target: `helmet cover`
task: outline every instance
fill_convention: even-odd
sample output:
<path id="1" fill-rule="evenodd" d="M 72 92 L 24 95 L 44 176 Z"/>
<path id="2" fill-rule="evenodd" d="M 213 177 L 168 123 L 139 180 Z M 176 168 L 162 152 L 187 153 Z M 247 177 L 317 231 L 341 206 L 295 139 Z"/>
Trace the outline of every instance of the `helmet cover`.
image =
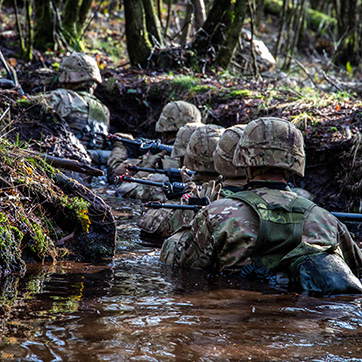
<path id="1" fill-rule="evenodd" d="M 240 177 L 246 177 L 246 169 L 243 167 L 235 167 L 233 164 L 233 160 L 234 152 L 239 141 L 243 134 L 243 131 L 246 125 L 235 125 L 226 129 L 221 136 L 217 144 L 216 148 L 214 152 L 214 163 L 215 169 L 219 174 L 224 176 L 233 178 Z"/>
<path id="2" fill-rule="evenodd" d="M 279 168 L 293 172 L 300 176 L 304 176 L 305 161 L 304 142 L 302 133 L 290 122 L 279 118 L 271 117 L 263 117 L 249 123 L 245 129 L 243 135 L 238 144 L 235 151 L 233 160 L 234 166 L 249 167 L 268 167 Z"/>
<path id="3" fill-rule="evenodd" d="M 195 130 L 192 135 L 187 145 L 184 160 L 184 165 L 188 168 L 195 171 L 202 172 L 209 172 L 216 173 L 214 165 L 214 161 L 213 154 L 216 148 L 217 143 L 222 134 L 225 129 L 223 127 L 211 124 L 210 124 L 199 127 Z"/>
<path id="4" fill-rule="evenodd" d="M 196 123 L 188 123 L 179 129 L 176 135 L 176 136 L 171 155 L 172 158 L 180 158 L 184 156 L 185 154 L 187 145 L 194 131 L 199 127 L 203 125 L 202 123 L 198 123 L 194 122 Z"/>
<path id="5" fill-rule="evenodd" d="M 169 103 L 164 107 L 158 120 L 155 127 L 156 132 L 166 132 L 177 131 L 183 126 L 188 123 L 201 123 L 201 114 L 197 107 L 189 102 L 181 101 L 175 101 Z"/>
<path id="6" fill-rule="evenodd" d="M 91 82 L 102 83 L 101 75 L 96 61 L 91 56 L 81 53 L 76 52 L 64 58 L 61 64 L 60 68 L 59 83 L 76 83 Z"/>

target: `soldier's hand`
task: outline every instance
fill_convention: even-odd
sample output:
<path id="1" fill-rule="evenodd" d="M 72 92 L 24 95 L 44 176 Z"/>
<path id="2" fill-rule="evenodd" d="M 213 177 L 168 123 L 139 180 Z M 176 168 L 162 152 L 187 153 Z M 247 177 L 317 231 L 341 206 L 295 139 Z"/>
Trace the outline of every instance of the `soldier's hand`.
<path id="1" fill-rule="evenodd" d="M 188 171 L 190 170 L 188 169 L 184 166 L 181 169 L 181 178 L 183 183 L 190 183 L 191 181 L 191 177 L 193 176 L 188 175 L 187 172 Z"/>
<path id="2" fill-rule="evenodd" d="M 200 194 L 195 183 L 193 182 L 188 182 L 183 192 L 183 196 L 181 198 L 181 204 L 188 204 L 188 199 L 191 197 L 200 197 Z"/>
<path id="3" fill-rule="evenodd" d="M 144 163 L 143 167 L 150 168 L 154 168 L 162 158 L 164 154 L 164 153 L 161 152 L 154 155 L 150 153 L 147 153 L 149 154 L 143 156 L 144 162 Z"/>
<path id="4" fill-rule="evenodd" d="M 216 184 L 214 180 L 209 181 L 211 182 L 204 182 L 206 183 L 202 184 L 202 188 L 199 194 L 201 195 L 198 197 L 208 197 L 210 201 L 210 202 L 218 200 L 220 194 L 221 188 L 221 183 Z"/>

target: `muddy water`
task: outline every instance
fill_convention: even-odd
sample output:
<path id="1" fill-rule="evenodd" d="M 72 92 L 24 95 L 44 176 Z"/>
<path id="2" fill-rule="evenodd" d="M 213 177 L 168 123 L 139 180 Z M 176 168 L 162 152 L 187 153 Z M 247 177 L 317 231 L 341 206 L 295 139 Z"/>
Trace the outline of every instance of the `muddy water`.
<path id="1" fill-rule="evenodd" d="M 2 286 L 1 292 L 0 325 L 1 329 L 0 360 L 7 361 L 186 361 L 362 361 L 362 297 L 314 298 L 274 289 L 263 284 L 242 281 L 225 277 L 211 277 L 207 274 L 173 270 L 158 263 L 159 249 L 144 243 L 135 224 L 140 212 L 140 205 L 108 198 L 108 202 L 113 206 L 118 225 L 119 237 L 116 257 L 99 264 L 83 264 L 71 262 L 63 262 L 56 265 L 31 265 L 25 278 L 10 277 Z"/>

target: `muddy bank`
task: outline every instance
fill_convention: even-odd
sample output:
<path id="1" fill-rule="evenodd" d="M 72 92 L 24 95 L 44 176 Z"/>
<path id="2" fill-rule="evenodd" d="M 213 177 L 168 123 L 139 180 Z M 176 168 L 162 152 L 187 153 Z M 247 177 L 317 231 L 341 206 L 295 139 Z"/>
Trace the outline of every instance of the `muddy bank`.
<path id="1" fill-rule="evenodd" d="M 44 160 L 44 155 L 55 155 L 65 158 L 70 157 L 87 165 L 88 154 L 80 148 L 78 143 L 69 142 L 71 132 L 65 123 L 54 114 L 40 105 L 17 100 L 13 93 L 1 91 L 0 96 L 1 101 L 0 114 L 4 115 L 2 121 L 0 139 L 0 188 L 0 277 L 13 272 L 23 273 L 26 269 L 25 263 L 38 261 L 55 261 L 63 259 L 83 260 L 95 260 L 114 256 L 116 231 L 113 215 L 109 206 L 96 194 L 72 177 L 76 173 L 67 171 L 62 172 Z"/>

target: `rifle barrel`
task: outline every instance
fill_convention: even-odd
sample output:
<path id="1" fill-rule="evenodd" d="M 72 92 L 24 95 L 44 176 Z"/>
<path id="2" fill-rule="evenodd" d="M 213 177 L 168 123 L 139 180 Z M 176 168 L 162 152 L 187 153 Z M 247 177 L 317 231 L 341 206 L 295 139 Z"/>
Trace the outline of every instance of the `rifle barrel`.
<path id="1" fill-rule="evenodd" d="M 121 141 L 121 142 L 133 145 L 140 146 L 142 145 L 142 142 L 140 141 L 132 140 L 125 138 L 120 137 L 112 134 L 108 134 L 107 137 L 107 138 L 114 141 Z"/>
<path id="2" fill-rule="evenodd" d="M 191 210 L 196 211 L 200 210 L 203 206 L 201 205 L 190 205 L 174 204 L 170 204 L 155 202 L 149 202 L 144 205 L 147 208 L 151 208 L 158 209 L 160 208 L 173 209 L 177 210 L 175 209 Z"/>
<path id="3" fill-rule="evenodd" d="M 349 221 L 353 222 L 354 221 L 362 222 L 362 214 L 354 213 L 333 212 L 332 212 L 330 213 L 332 214 L 340 220 L 345 222 Z"/>
<path id="4" fill-rule="evenodd" d="M 157 173 L 164 174 L 168 171 L 164 169 L 140 167 L 132 165 L 127 165 L 126 168 L 127 170 L 134 171 L 142 171 L 152 173 Z"/>
<path id="5" fill-rule="evenodd" d="M 111 140 L 116 141 L 120 141 L 126 144 L 134 145 L 139 147 L 139 151 L 146 153 L 149 151 L 152 151 L 152 153 L 160 152 L 161 151 L 166 151 L 170 155 L 173 149 L 173 146 L 164 144 L 161 143 L 160 140 L 150 140 L 146 139 L 132 140 L 125 138 L 120 137 L 112 134 L 110 134 L 106 137 Z"/>
<path id="6" fill-rule="evenodd" d="M 164 183 L 162 182 L 158 182 L 147 180 L 135 178 L 131 176 L 123 175 L 124 176 L 119 176 L 120 181 L 123 182 L 134 182 L 138 183 L 152 186 L 163 187 L 164 185 Z"/>

